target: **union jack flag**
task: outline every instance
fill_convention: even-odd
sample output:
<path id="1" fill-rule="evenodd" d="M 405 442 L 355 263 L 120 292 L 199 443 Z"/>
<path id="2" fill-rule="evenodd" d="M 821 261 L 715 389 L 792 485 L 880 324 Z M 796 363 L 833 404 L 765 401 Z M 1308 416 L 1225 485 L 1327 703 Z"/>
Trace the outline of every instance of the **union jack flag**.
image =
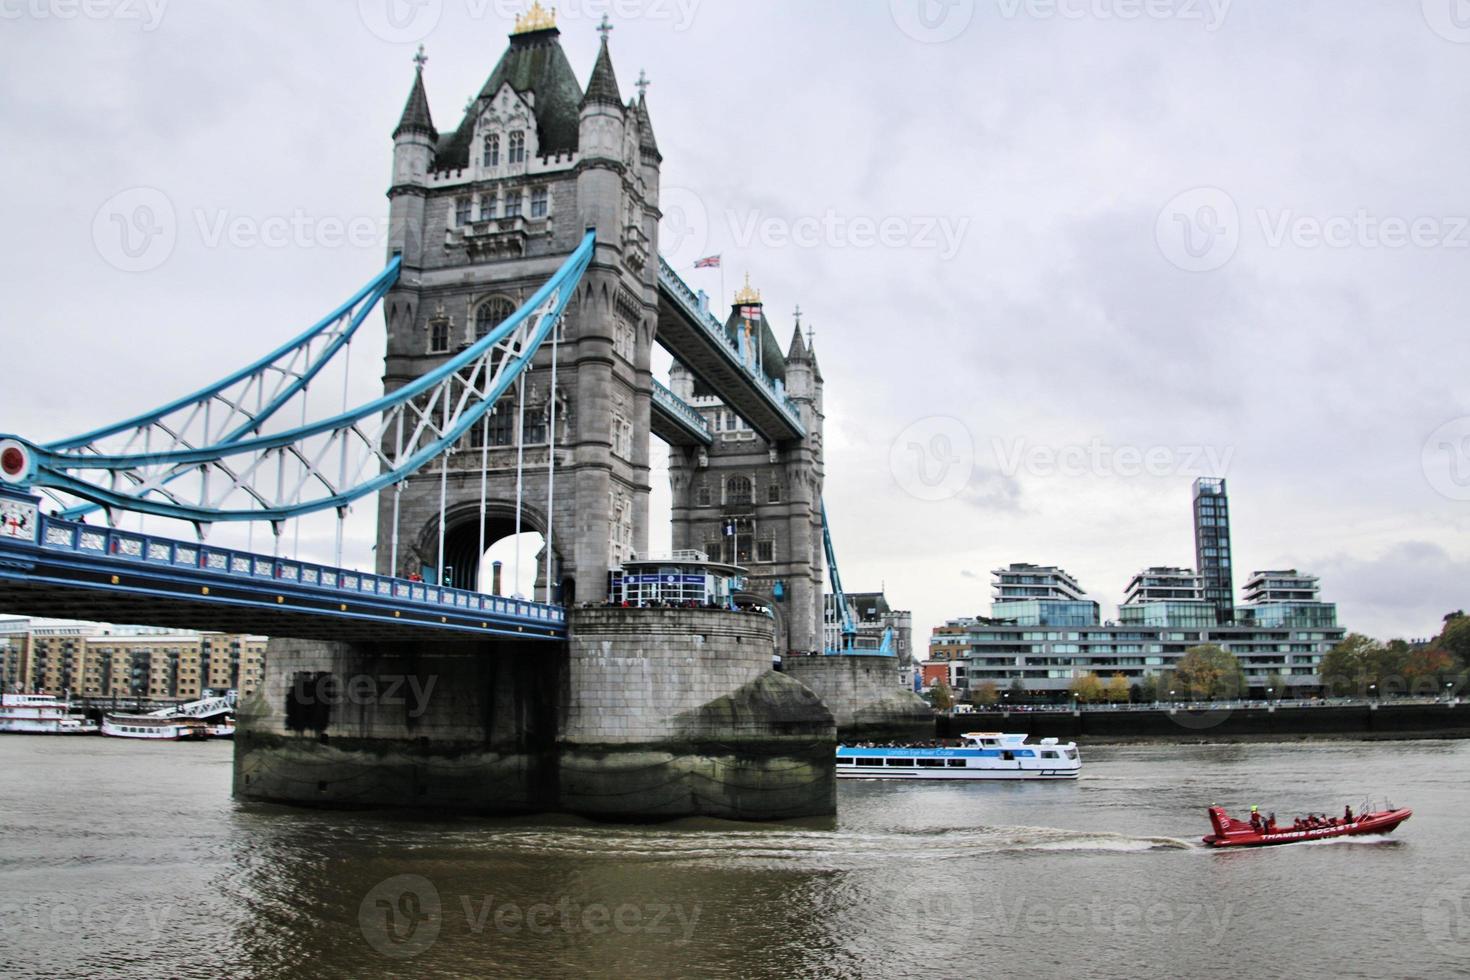
<path id="1" fill-rule="evenodd" d="M 694 264 L 694 269 L 713 268 L 721 268 L 721 255 L 714 255 L 698 259 Z"/>

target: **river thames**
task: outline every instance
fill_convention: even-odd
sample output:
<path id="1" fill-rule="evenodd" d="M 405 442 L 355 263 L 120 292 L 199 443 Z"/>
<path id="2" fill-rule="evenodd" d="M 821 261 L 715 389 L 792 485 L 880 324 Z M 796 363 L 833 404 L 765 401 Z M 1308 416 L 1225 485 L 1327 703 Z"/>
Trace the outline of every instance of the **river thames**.
<path id="1" fill-rule="evenodd" d="M 1390 742 L 1084 747 L 1085 775 L 1074 784 L 1000 785 L 843 782 L 835 821 L 746 826 L 709 821 L 641 826 L 603 825 L 570 818 L 433 820 L 380 814 L 307 811 L 231 800 L 229 744 L 151 744 L 92 738 L 5 736 L 0 751 L 0 974 L 37 977 L 706 976 L 777 977 L 1243 976 L 1442 977 L 1470 972 L 1470 742 Z M 1415 816 L 1390 837 L 1221 853 L 1198 847 L 1208 803 L 1278 812 L 1335 811 L 1371 796 L 1414 808 Z"/>

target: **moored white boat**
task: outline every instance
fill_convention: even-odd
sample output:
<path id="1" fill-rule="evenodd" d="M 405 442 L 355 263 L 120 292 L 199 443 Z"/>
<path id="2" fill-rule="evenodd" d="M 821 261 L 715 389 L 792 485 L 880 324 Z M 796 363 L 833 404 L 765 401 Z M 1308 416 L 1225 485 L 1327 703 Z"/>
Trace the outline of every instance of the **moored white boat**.
<path id="1" fill-rule="evenodd" d="M 1075 742 L 1060 743 L 1054 738 L 1045 738 L 1035 745 L 1027 743 L 1027 735 L 1010 733 L 965 733 L 958 746 L 839 745 L 837 752 L 837 777 L 842 778 L 933 780 L 1053 780 L 1078 778 L 1081 761 Z"/>
<path id="2" fill-rule="evenodd" d="M 51 695 L 23 694 L 0 694 L 0 733 L 74 735 L 96 734 L 99 726 L 72 709 L 69 703 Z"/>
<path id="3" fill-rule="evenodd" d="M 113 737 L 154 740 L 182 740 L 205 739 L 210 737 L 209 726 L 200 719 L 184 717 L 170 718 L 146 715 L 106 714 L 103 718 L 100 734 Z"/>

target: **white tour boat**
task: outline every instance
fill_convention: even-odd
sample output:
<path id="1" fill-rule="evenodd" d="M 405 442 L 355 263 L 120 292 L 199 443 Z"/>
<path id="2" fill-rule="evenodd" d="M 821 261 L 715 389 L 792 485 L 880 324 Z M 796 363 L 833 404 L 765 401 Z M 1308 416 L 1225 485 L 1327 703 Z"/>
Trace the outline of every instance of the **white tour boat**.
<path id="1" fill-rule="evenodd" d="M 100 732 L 105 736 L 136 739 L 181 741 L 210 738 L 209 724 L 197 718 L 185 717 L 162 717 L 150 715 L 105 714 Z"/>
<path id="2" fill-rule="evenodd" d="M 1080 773 L 1081 761 L 1075 742 L 1061 743 L 1055 738 L 1044 738 L 1037 744 L 1027 744 L 1027 734 L 983 733 L 964 733 L 958 746 L 839 745 L 836 752 L 836 770 L 838 778 L 867 778 L 929 780 L 940 779 L 1043 780 L 1076 779 Z"/>
<path id="3" fill-rule="evenodd" d="M 98 733 L 98 725 L 73 710 L 71 704 L 51 695 L 25 694 L 0 694 L 0 733 L 78 735 Z"/>

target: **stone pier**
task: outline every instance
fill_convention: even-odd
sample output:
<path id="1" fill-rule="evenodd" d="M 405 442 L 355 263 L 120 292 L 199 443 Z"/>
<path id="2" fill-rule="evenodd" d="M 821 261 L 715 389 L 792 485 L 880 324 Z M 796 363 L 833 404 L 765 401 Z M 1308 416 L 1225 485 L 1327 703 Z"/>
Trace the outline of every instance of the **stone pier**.
<path id="1" fill-rule="evenodd" d="M 241 707 L 235 747 L 234 791 L 241 797 L 303 805 L 419 808 L 483 813 L 570 812 L 608 819 L 633 820 L 701 816 L 758 821 L 835 813 L 834 716 L 810 689 L 770 668 L 773 628 L 768 617 L 725 611 L 609 608 L 572 611 L 570 642 L 486 641 L 399 643 L 353 643 L 276 639 L 268 647 L 266 683 Z"/>
<path id="2" fill-rule="evenodd" d="M 836 722 L 838 737 L 845 741 L 929 740 L 935 736 L 935 716 L 929 705 L 916 694 L 900 685 L 897 658 L 890 656 L 841 654 L 837 655 L 789 656 L 783 660 L 783 671 L 816 694 L 832 712 Z"/>

